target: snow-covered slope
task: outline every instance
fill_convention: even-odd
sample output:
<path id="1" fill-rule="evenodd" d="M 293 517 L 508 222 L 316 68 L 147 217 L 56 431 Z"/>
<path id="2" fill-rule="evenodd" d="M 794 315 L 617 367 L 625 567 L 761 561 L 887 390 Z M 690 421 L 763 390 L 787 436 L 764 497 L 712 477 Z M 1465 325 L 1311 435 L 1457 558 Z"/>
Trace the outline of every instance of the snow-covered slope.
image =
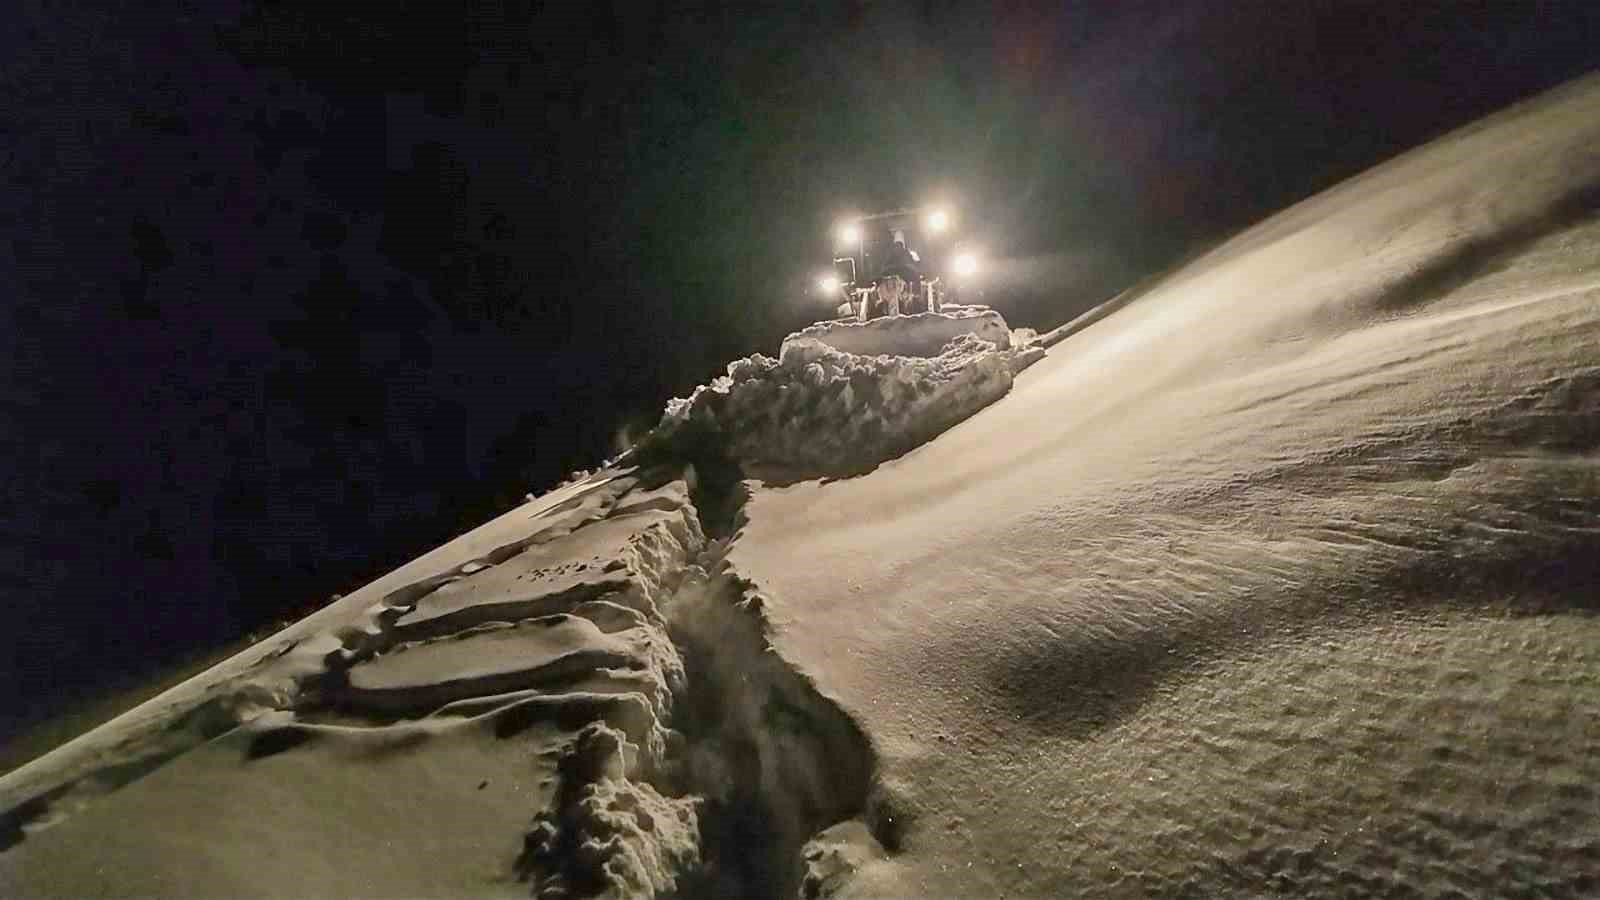
<path id="1" fill-rule="evenodd" d="M 288 895 L 456 896 L 462 892 L 525 895 L 535 874 L 548 886 L 614 882 L 621 893 L 648 895 L 698 865 L 697 798 L 662 796 L 651 783 L 664 762 L 671 709 L 685 677 L 659 602 L 682 587 L 706 542 L 685 482 L 675 470 L 608 470 L 507 514 L 379 580 L 249 651 L 0 780 L 0 809 L 6 810 L 0 894 L 69 896 Z M 551 838 L 590 850 L 550 860 Z"/>
<path id="2" fill-rule="evenodd" d="M 777 649 L 861 722 L 875 744 L 901 850 L 840 881 L 849 896 L 1594 896 L 1600 885 L 1600 468 L 1600 81 L 1591 80 L 1405 157 L 1267 222 L 1169 279 L 1144 298 L 1054 347 L 1005 399 L 933 441 L 859 479 L 756 491 L 731 563 L 764 594 Z"/>
<path id="3" fill-rule="evenodd" d="M 802 345 L 791 364 L 755 359 L 669 416 L 719 440 L 649 442 L 627 460 L 481 527 L 0 781 L 0 895 L 1037 896 L 1593 896 L 1600 881 L 1600 622 L 1595 617 L 1600 539 L 1600 81 L 1590 80 L 1420 150 L 1267 221 L 1061 342 L 1016 380 L 969 338 L 946 359 L 866 363 Z M 897 386 L 907 366 L 950 389 L 974 416 L 860 478 L 738 484 L 735 465 L 810 434 L 760 414 L 768 391 L 815 427 L 859 413 L 852 377 L 873 378 L 908 436 L 937 409 Z"/>

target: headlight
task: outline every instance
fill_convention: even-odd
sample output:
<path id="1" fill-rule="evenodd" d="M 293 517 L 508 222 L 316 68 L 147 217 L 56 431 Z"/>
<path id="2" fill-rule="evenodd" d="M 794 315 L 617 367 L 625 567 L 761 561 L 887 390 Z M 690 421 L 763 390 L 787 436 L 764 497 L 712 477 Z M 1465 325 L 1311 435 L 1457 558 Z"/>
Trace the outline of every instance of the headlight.
<path id="1" fill-rule="evenodd" d="M 838 232 L 838 236 L 841 243 L 849 244 L 853 244 L 857 242 L 861 239 L 861 231 L 859 226 L 853 223 L 848 223 L 839 227 Z"/>
<path id="2" fill-rule="evenodd" d="M 929 232 L 934 234 L 941 233 L 949 227 L 949 215 L 943 210 L 935 210 L 928 216 L 926 224 Z"/>
<path id="3" fill-rule="evenodd" d="M 821 291 L 827 294 L 836 293 L 840 287 L 840 282 L 838 278 L 830 275 L 821 277 L 817 283 Z"/>
<path id="4" fill-rule="evenodd" d="M 952 270 L 956 275 L 965 277 L 976 273 L 979 267 L 977 257 L 971 253 L 960 253 L 952 259 Z"/>

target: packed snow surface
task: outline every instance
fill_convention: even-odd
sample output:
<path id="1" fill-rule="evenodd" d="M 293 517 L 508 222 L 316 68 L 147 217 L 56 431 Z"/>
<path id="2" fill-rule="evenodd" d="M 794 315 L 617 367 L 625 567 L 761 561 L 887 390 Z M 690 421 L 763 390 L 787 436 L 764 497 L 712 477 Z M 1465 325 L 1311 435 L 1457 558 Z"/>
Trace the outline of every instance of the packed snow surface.
<path id="1" fill-rule="evenodd" d="M 0 896 L 236 896 L 863 897 L 1596 896 L 1600 884 L 1600 272 L 1600 80 L 1590 79 L 1458 133 L 1288 210 L 1080 325 L 1054 334 L 1049 357 L 968 331 L 915 353 L 856 352 L 805 334 L 675 404 L 639 452 L 466 534 L 0 780 Z"/>

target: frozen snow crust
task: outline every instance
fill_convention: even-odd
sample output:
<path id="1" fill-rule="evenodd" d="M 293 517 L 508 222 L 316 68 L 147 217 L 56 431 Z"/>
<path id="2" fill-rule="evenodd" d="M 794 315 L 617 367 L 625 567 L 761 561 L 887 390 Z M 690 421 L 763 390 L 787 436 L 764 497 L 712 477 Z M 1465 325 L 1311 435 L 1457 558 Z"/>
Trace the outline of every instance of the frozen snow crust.
<path id="1" fill-rule="evenodd" d="M 1011 349 L 1009 330 L 997 312 L 986 310 L 949 316 L 927 314 L 880 319 L 864 323 L 824 323 L 788 337 L 777 360 L 759 354 L 732 362 L 724 375 L 685 398 L 672 401 L 647 445 L 673 447 L 688 441 L 711 441 L 749 473 L 771 481 L 857 474 L 917 446 L 993 402 L 1011 390 L 1014 374 L 1044 355 L 1041 348 Z M 859 345 L 873 342 L 908 352 L 904 355 L 860 355 L 829 344 Z M 926 353 L 937 338 L 944 342 Z"/>

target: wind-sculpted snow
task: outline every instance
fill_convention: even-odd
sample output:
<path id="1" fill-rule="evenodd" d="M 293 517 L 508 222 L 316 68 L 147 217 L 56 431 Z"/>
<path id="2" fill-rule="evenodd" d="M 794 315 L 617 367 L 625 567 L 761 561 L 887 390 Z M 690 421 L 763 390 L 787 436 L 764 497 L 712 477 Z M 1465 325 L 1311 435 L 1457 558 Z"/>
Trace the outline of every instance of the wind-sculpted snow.
<path id="1" fill-rule="evenodd" d="M 1008 393 L 1015 373 L 1043 356 L 1042 348 L 1003 349 L 970 333 L 962 331 L 932 356 L 857 355 L 833 348 L 814 337 L 790 336 L 777 361 L 759 354 L 730 363 L 727 375 L 697 389 L 690 397 L 672 401 L 650 442 L 670 447 L 684 442 L 709 441 L 751 473 L 773 480 L 857 474 L 926 441 Z M 892 326 L 917 325 L 916 316 L 885 320 Z"/>
<path id="2" fill-rule="evenodd" d="M 1592 80 L 1396 161 L 1257 227 L 1056 345 L 1004 400 L 923 448 L 858 479 L 755 491 L 731 559 L 760 588 L 775 623 L 774 646 L 862 722 L 880 751 L 880 780 L 908 813 L 901 853 L 864 855 L 819 883 L 840 896 L 1217 897 L 1255 896 L 1594 897 L 1600 888 L 1600 334 L 1600 81 Z"/>

